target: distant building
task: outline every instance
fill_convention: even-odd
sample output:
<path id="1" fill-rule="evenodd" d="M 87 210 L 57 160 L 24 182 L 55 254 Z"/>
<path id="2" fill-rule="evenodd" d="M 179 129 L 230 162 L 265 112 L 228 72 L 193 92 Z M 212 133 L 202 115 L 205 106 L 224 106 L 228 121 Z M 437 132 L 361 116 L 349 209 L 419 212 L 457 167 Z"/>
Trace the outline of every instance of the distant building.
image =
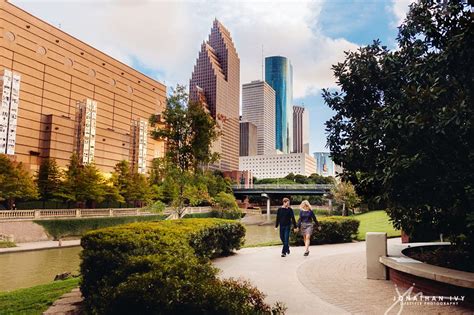
<path id="1" fill-rule="evenodd" d="M 250 122 L 240 121 L 240 149 L 239 156 L 250 156 L 257 155 L 257 126 Z"/>
<path id="2" fill-rule="evenodd" d="M 240 185 L 245 188 L 248 188 L 253 186 L 253 176 L 251 172 L 249 171 L 227 171 L 223 172 L 224 177 L 229 178 L 236 184 Z"/>
<path id="3" fill-rule="evenodd" d="M 242 89 L 242 121 L 249 121 L 257 127 L 257 133 L 256 137 L 257 145 L 257 155 L 270 154 L 275 152 L 275 92 L 270 85 L 262 81 L 252 81 L 251 83 L 243 84 Z"/>
<path id="4" fill-rule="evenodd" d="M 292 143 L 293 123 L 292 115 L 293 83 L 293 69 L 289 59 L 281 56 L 265 57 L 265 80 L 274 90 L 276 95 L 275 108 L 275 137 L 276 139 L 275 148 L 284 153 L 290 153 L 293 147 Z"/>
<path id="5" fill-rule="evenodd" d="M 308 111 L 305 107 L 299 106 L 293 106 L 293 152 L 299 153 L 303 152 L 309 154 L 309 115 Z"/>
<path id="6" fill-rule="evenodd" d="M 205 100 L 207 106 L 213 118 L 216 119 L 222 133 L 218 140 L 213 144 L 213 151 L 219 153 L 221 158 L 212 168 L 224 171 L 237 170 L 239 162 L 239 134 L 240 80 L 240 61 L 229 31 L 216 19 L 213 24 L 209 38 L 207 42 L 203 42 L 190 81 L 190 99 L 196 101 Z"/>
<path id="7" fill-rule="evenodd" d="M 253 176 L 259 179 L 266 178 L 282 178 L 291 173 L 308 176 L 316 172 L 316 162 L 314 158 L 308 154 L 304 153 L 292 153 L 288 154 L 274 154 L 268 155 L 246 156 L 239 158 L 239 169 L 242 171 L 247 170 L 252 172 Z"/>
<path id="8" fill-rule="evenodd" d="M 315 151 L 314 156 L 316 160 L 316 172 L 318 175 L 325 176 L 330 176 L 334 177 L 340 172 L 338 171 L 343 169 L 342 168 L 334 163 L 330 157 L 330 153 L 328 152 L 316 152 Z"/>

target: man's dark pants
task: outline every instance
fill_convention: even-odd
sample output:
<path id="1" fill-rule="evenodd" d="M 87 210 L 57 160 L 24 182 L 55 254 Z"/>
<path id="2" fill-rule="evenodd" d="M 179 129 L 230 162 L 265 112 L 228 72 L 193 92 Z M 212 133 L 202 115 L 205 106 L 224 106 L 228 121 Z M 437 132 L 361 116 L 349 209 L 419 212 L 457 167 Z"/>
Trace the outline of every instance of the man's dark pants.
<path id="1" fill-rule="evenodd" d="M 287 226 L 280 225 L 280 238 L 283 244 L 282 253 L 282 254 L 286 254 L 290 252 L 289 249 L 289 239 L 291 227 L 291 225 L 285 225 Z"/>

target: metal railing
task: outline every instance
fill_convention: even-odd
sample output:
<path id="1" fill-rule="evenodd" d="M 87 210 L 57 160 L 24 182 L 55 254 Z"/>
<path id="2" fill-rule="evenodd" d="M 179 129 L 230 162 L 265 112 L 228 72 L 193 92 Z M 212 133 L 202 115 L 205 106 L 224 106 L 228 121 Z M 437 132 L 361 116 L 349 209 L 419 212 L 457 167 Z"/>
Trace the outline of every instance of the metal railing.
<path id="1" fill-rule="evenodd" d="M 265 184 L 243 185 L 237 185 L 232 186 L 233 189 L 249 189 L 253 190 L 270 189 L 294 190 L 331 190 L 334 186 L 330 184 Z"/>
<path id="2" fill-rule="evenodd" d="M 136 215 L 140 215 L 140 208 L 122 208 L 120 209 L 51 209 L 29 210 L 8 210 L 0 211 L 0 220 L 27 219 L 43 219 L 66 218 L 75 218 L 98 217 L 128 216 Z"/>

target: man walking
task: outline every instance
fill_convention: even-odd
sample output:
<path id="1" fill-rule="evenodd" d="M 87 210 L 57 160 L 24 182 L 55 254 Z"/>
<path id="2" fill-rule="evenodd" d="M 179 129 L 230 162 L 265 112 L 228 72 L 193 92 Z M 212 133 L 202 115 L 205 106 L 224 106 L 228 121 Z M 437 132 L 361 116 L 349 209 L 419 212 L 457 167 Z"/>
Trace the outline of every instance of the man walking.
<path id="1" fill-rule="evenodd" d="M 283 206 L 278 209 L 275 227 L 275 231 L 280 225 L 280 238 L 283 244 L 282 252 L 281 257 L 286 257 L 287 254 L 290 254 L 289 243 L 289 237 L 290 235 L 291 223 L 296 231 L 297 226 L 293 210 L 290 206 L 290 200 L 287 198 L 283 198 Z"/>

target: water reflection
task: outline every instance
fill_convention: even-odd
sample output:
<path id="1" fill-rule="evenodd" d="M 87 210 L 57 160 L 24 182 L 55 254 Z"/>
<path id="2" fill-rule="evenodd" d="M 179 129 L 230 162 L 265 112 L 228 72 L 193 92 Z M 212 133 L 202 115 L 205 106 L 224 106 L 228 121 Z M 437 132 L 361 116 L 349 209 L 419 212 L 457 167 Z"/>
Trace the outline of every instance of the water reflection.
<path id="1" fill-rule="evenodd" d="M 0 291 L 8 291 L 52 282 L 56 274 L 67 272 L 78 273 L 80 261 L 79 254 L 82 248 L 79 246 L 75 247 L 53 249 L 14 253 L 4 254 L 0 254 Z"/>

